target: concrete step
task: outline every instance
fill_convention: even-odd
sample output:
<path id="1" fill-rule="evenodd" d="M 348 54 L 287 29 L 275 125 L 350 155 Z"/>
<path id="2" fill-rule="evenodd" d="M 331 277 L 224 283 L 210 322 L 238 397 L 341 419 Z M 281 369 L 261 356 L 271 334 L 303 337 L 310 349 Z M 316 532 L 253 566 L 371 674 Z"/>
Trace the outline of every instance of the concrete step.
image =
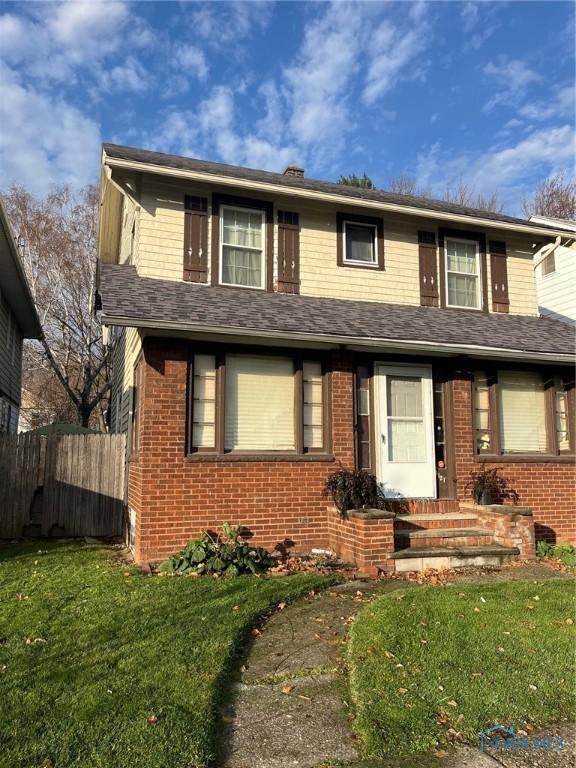
<path id="1" fill-rule="evenodd" d="M 396 551 L 389 556 L 395 561 L 395 568 L 396 572 L 422 571 L 428 569 L 440 569 L 474 566 L 498 566 L 517 557 L 519 553 L 518 547 L 507 547 L 497 544 L 474 546 L 432 546 L 412 547 Z"/>
<path id="2" fill-rule="evenodd" d="M 493 540 L 492 532 L 485 529 L 473 528 L 437 528 L 435 529 L 409 530 L 395 531 L 394 535 L 396 544 L 400 548 L 407 547 L 466 546 L 490 545 Z"/>
<path id="3" fill-rule="evenodd" d="M 395 528 L 398 530 L 415 530 L 441 528 L 453 528 L 472 527 L 477 521 L 477 516 L 472 512 L 455 512 L 451 513 L 428 513 L 404 515 L 400 515 L 395 518 Z"/>

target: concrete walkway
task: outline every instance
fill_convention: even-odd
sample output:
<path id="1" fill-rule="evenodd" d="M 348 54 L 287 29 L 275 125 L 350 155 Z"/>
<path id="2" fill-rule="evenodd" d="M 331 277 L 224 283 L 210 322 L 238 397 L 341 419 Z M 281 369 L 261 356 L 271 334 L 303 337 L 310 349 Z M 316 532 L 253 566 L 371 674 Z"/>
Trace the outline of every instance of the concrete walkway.
<path id="1" fill-rule="evenodd" d="M 267 622 L 248 650 L 230 701 L 226 703 L 222 714 L 225 727 L 221 745 L 220 765 L 225 768 L 433 768 L 440 766 L 447 768 L 495 768 L 499 765 L 511 768 L 550 766 L 572 768 L 574 762 L 557 762 L 558 755 L 543 754 L 550 762 L 540 762 L 542 753 L 531 762 L 521 762 L 517 756 L 502 761 L 499 756 L 490 757 L 471 747 L 460 747 L 442 760 L 430 755 L 387 761 L 361 761 L 350 725 L 352 714 L 347 695 L 342 656 L 349 625 L 358 611 L 376 596 L 396 589 L 407 590 L 415 587 L 406 581 L 350 582 L 307 597 L 274 614 Z M 560 575 L 550 569 L 535 564 L 522 568 L 504 569 L 497 574 L 470 580 L 542 580 Z M 574 732 L 564 734 L 574 745 Z M 561 759 L 568 758 L 568 749 Z"/>

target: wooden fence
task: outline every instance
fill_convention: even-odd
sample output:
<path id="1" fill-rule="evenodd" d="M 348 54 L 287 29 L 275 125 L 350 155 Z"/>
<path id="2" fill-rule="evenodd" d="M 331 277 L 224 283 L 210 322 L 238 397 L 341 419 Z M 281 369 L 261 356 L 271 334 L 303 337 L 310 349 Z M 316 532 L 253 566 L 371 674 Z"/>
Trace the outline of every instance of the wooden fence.
<path id="1" fill-rule="evenodd" d="M 23 536 L 61 537 L 102 536 L 119 536 L 123 532 L 125 455 L 126 443 L 124 435 L 39 435 L 23 433 L 18 435 L 0 435 L 0 538 L 19 538 Z"/>

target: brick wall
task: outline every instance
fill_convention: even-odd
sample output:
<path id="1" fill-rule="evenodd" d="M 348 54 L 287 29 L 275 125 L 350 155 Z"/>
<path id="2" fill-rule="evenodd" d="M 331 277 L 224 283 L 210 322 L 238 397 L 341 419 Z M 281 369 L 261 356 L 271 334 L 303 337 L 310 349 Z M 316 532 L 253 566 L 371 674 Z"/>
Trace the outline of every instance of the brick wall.
<path id="1" fill-rule="evenodd" d="M 148 339 L 145 343 L 144 395 L 141 411 L 140 455 L 130 466 L 129 506 L 137 512 L 136 539 L 136 557 L 139 561 L 156 560 L 166 557 L 205 529 L 217 529 L 225 522 L 247 525 L 258 543 L 270 548 L 278 546 L 300 549 L 327 545 L 326 524 L 327 500 L 323 493 L 324 481 L 340 462 L 345 466 L 353 466 L 352 372 L 350 359 L 340 355 L 334 356 L 332 377 L 333 443 L 335 461 L 190 461 L 184 456 L 185 438 L 187 346 L 185 341 L 165 339 Z"/>
<path id="2" fill-rule="evenodd" d="M 332 405 L 333 461 L 191 461 L 185 457 L 187 344 L 184 340 L 149 338 L 144 343 L 144 389 L 141 406 L 141 434 L 139 455 L 130 461 L 128 502 L 136 517 L 136 559 L 141 562 L 163 559 L 205 529 L 218 529 L 224 521 L 249 526 L 256 542 L 270 548 L 277 546 L 305 550 L 314 546 L 327 547 L 335 540 L 334 521 L 328 521 L 328 501 L 323 494 L 324 481 L 340 464 L 352 468 L 354 461 L 352 358 L 346 353 L 335 354 L 332 363 Z M 500 465 L 520 495 L 520 503 L 533 508 L 537 529 L 536 538 L 542 538 L 548 532 L 559 540 L 576 539 L 574 516 L 574 467 L 566 464 L 529 464 L 512 463 Z M 469 382 L 463 377 L 454 382 L 456 453 L 459 497 L 463 500 L 469 497 L 465 487 L 470 471 L 477 466 L 473 458 L 470 392 Z"/>
<path id="3" fill-rule="evenodd" d="M 519 495 L 519 504 L 531 508 L 533 512 L 536 540 L 545 539 L 552 541 L 576 541 L 576 466 L 572 463 L 544 463 L 513 461 L 480 464 L 474 460 L 471 390 L 470 379 L 464 374 L 456 374 L 454 381 L 454 420 L 456 471 L 459 499 L 470 501 L 470 491 L 465 489 L 471 472 L 482 467 L 498 467 Z"/>

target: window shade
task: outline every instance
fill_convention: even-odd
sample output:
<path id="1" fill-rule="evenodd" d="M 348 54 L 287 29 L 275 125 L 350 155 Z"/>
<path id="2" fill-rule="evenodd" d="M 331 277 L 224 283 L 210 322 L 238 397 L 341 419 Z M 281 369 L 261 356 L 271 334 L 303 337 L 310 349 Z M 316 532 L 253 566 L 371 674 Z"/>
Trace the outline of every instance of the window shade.
<path id="1" fill-rule="evenodd" d="M 225 450 L 295 450 L 294 417 L 294 402 L 295 398 L 293 361 L 291 359 L 238 356 L 226 356 L 225 413 Z"/>
<path id="2" fill-rule="evenodd" d="M 346 222 L 345 227 L 345 234 L 346 244 L 345 257 L 347 261 L 354 261 L 372 263 L 376 263 L 375 250 L 375 228 L 371 225 L 367 226 Z"/>
<path id="3" fill-rule="evenodd" d="M 501 439 L 501 448 L 504 453 L 517 452 L 543 452 L 547 451 L 545 408 L 545 396 L 542 378 L 540 374 L 528 372 L 513 372 L 499 371 L 498 376 L 498 382 L 500 413 Z"/>

